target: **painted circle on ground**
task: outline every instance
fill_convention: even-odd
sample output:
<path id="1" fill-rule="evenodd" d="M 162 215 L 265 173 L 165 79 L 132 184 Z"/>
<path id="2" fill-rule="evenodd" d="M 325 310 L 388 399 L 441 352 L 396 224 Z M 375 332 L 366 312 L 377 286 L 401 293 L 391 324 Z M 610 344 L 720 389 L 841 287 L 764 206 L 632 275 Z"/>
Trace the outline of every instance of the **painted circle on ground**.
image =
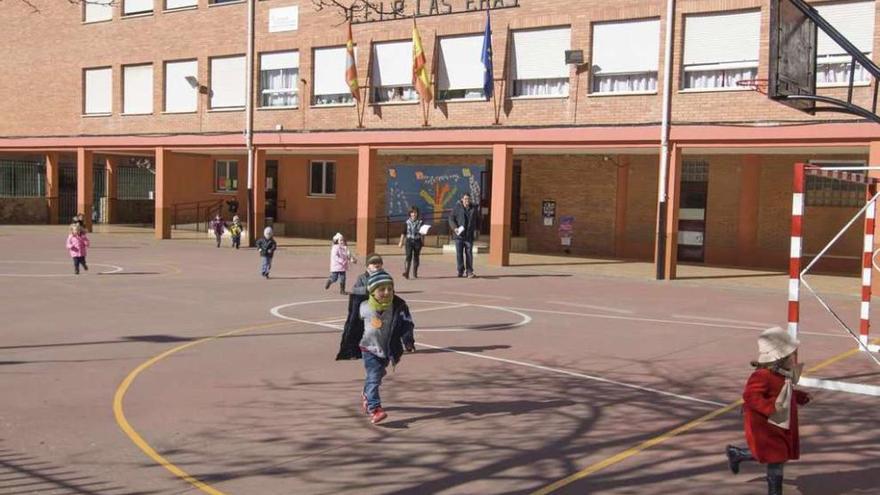
<path id="1" fill-rule="evenodd" d="M 407 302 L 433 303 L 438 304 L 449 304 L 448 308 L 427 308 L 421 311 L 437 311 L 445 309 L 453 309 L 465 307 L 476 307 L 514 314 L 521 319 L 517 322 L 486 326 L 478 329 L 462 327 L 447 327 L 424 329 L 415 328 L 419 332 L 473 332 L 506 330 L 528 325 L 532 320 L 531 316 L 525 313 L 501 306 L 476 304 L 453 301 L 410 299 Z M 328 299 L 326 300 L 304 301 L 284 304 L 276 306 L 270 309 L 270 313 L 275 317 L 300 323 L 316 325 L 338 330 L 342 330 L 342 325 L 334 324 L 329 321 L 323 322 L 296 318 L 284 315 L 281 311 L 286 308 L 311 304 L 338 302 L 348 302 L 342 299 Z"/>
<path id="2" fill-rule="evenodd" d="M 72 273 L 58 274 L 39 274 L 17 273 L 8 273 L 0 272 L 0 276 L 9 277 L 37 278 L 58 277 L 71 277 L 77 275 Z M 49 261 L 16 261 L 0 261 L 0 264 L 23 265 L 53 265 L 57 264 L 70 266 L 73 262 Z M 89 263 L 90 266 L 112 268 L 108 271 L 98 272 L 97 275 L 118 273 L 123 272 L 124 268 L 116 265 L 101 263 Z"/>

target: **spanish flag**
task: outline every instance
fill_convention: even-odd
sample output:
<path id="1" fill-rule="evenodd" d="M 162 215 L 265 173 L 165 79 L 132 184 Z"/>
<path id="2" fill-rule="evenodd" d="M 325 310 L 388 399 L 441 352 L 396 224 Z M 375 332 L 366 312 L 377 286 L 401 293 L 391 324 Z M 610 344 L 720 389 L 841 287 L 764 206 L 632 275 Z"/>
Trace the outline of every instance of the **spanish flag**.
<path id="1" fill-rule="evenodd" d="M 429 103 L 433 100 L 430 78 L 427 67 L 426 58 L 417 26 L 414 18 L 413 23 L 413 83 L 417 92 L 419 93 L 421 100 L 425 105 Z"/>
<path id="2" fill-rule="evenodd" d="M 354 46 L 351 23 L 349 21 L 348 26 L 348 38 L 346 47 L 347 53 L 346 67 L 345 76 L 346 82 L 350 89 L 352 95 L 355 100 L 360 101 L 360 95 L 356 63 L 354 51 Z"/>

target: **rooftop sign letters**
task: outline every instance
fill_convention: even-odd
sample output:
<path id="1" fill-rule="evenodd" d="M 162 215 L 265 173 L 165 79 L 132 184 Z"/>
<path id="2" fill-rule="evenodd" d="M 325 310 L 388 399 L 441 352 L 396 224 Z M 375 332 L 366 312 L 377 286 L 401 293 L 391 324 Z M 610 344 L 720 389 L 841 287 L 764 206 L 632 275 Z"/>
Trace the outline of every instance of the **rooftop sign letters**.
<path id="1" fill-rule="evenodd" d="M 424 17 L 493 10 L 519 7 L 520 0 L 373 0 L 375 9 L 366 9 L 349 15 L 353 24 L 396 20 L 417 17 Z"/>

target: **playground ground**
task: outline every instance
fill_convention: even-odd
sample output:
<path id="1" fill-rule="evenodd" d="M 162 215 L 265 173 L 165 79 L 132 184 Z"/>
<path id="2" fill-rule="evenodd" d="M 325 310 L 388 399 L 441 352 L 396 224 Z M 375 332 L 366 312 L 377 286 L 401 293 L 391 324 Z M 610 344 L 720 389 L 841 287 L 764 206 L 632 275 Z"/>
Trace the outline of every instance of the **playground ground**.
<path id="1" fill-rule="evenodd" d="M 259 277 L 259 256 L 252 250 L 217 249 L 203 236 L 179 234 L 171 241 L 154 241 L 151 230 L 117 227 L 92 234 L 88 273 L 75 277 L 64 247 L 65 227 L 0 227 L 0 314 L 4 314 L 0 357 L 0 494 L 85 494 L 469 494 L 765 494 L 762 467 L 749 464 L 737 477 L 727 472 L 723 446 L 743 443 L 738 400 L 756 350 L 756 337 L 765 328 L 786 323 L 787 275 L 778 273 L 683 266 L 676 282 L 654 282 L 650 263 L 514 254 L 511 268 L 490 268 L 477 256 L 477 280 L 456 278 L 453 257 L 427 249 L 418 281 L 401 279 L 402 253 L 396 247 L 382 246 L 387 268 L 414 312 L 418 347 L 386 379 L 381 393 L 390 418 L 376 427 L 358 412 L 364 371 L 359 361 L 334 362 L 347 301 L 334 290 L 324 291 L 329 243 L 282 238 L 270 281 Z M 814 390 L 815 402 L 801 410 L 802 459 L 786 466 L 786 494 L 823 495 L 876 493 L 880 474 L 880 412 L 873 397 Z M 880 385 L 880 371 L 815 301 L 806 299 L 802 308 L 801 356 L 812 376 Z M 814 285 L 851 324 L 858 320 L 859 278 L 816 276 Z"/>

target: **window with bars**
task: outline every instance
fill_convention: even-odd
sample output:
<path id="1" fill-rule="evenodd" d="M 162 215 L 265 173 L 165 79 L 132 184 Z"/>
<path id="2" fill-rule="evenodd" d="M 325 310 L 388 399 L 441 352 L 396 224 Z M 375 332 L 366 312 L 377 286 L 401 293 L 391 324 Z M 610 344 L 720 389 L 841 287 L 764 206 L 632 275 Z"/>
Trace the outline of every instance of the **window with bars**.
<path id="1" fill-rule="evenodd" d="M 336 191 L 335 186 L 335 163 L 330 161 L 312 161 L 310 168 L 310 187 L 309 196 L 330 196 L 335 195 Z"/>
<path id="2" fill-rule="evenodd" d="M 0 161 L 0 197 L 43 197 L 46 195 L 45 184 L 46 173 L 44 164 L 39 162 L 19 161 L 5 161 Z"/>
<path id="3" fill-rule="evenodd" d="M 122 200 L 146 200 L 153 199 L 152 193 L 155 189 L 155 176 L 151 171 L 145 168 L 123 166 L 118 168 L 117 172 L 117 199 Z"/>
<path id="4" fill-rule="evenodd" d="M 808 206 L 835 207 L 860 207 L 864 205 L 866 201 L 866 190 L 863 184 L 856 183 L 837 180 L 825 177 L 813 176 L 806 176 L 805 203 Z"/>
<path id="5" fill-rule="evenodd" d="M 709 163 L 705 160 L 685 160 L 682 166 L 682 171 L 681 182 L 708 182 L 708 173 Z"/>

